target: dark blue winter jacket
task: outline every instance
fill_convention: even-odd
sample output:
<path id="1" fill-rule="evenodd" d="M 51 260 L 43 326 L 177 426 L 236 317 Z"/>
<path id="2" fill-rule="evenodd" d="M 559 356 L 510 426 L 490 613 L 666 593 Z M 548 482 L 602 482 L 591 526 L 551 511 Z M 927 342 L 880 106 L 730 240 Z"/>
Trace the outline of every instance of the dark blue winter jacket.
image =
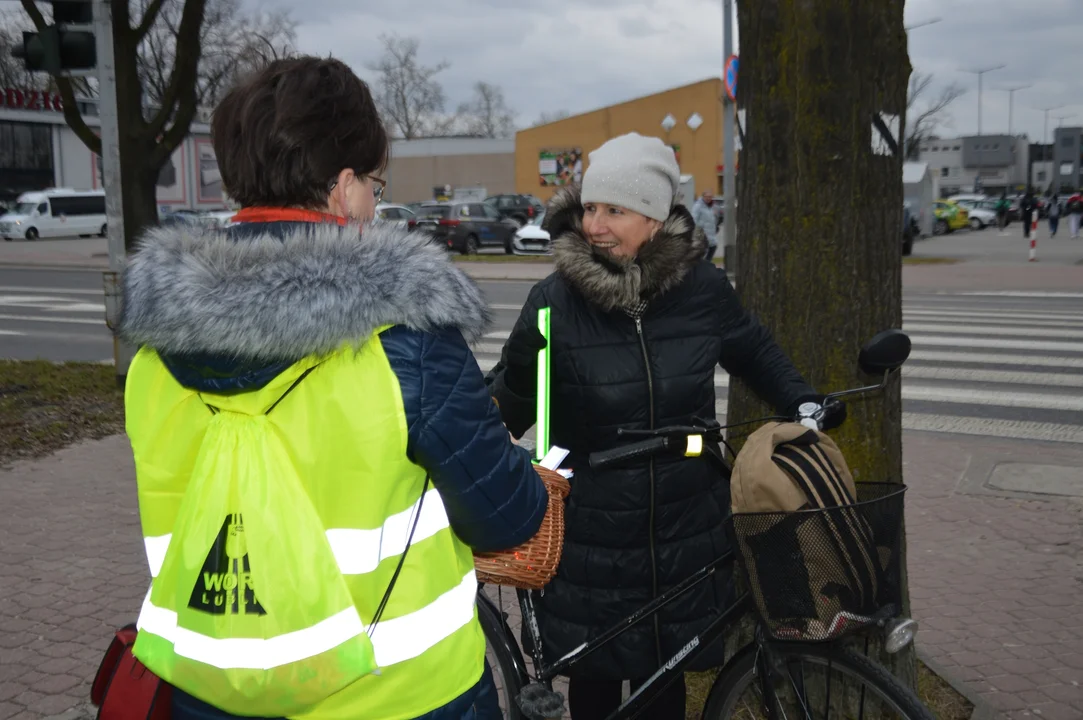
<path id="1" fill-rule="evenodd" d="M 481 337 L 489 321 L 488 308 L 478 287 L 448 261 L 445 251 L 414 235 L 381 225 L 366 229 L 363 238 L 329 223 L 240 223 L 224 231 L 185 227 L 158 228 L 149 233 L 141 249 L 138 270 L 126 273 L 122 333 L 130 342 L 155 348 L 177 381 L 189 388 L 216 393 L 243 392 L 261 388 L 301 357 L 338 350 L 344 343 L 360 343 L 377 331 L 388 361 L 400 385 L 408 432 L 407 454 L 426 470 L 440 493 L 452 528 L 463 541 L 478 551 L 504 549 L 526 542 L 537 530 L 547 507 L 547 494 L 532 467 L 530 453 L 512 443 L 469 346 Z M 487 672 L 476 687 L 445 707 L 425 716 L 425 720 L 463 720 L 486 717 L 480 706 L 492 707 L 494 690 Z M 176 693 L 174 720 L 224 720 L 231 717 L 181 692 Z"/>

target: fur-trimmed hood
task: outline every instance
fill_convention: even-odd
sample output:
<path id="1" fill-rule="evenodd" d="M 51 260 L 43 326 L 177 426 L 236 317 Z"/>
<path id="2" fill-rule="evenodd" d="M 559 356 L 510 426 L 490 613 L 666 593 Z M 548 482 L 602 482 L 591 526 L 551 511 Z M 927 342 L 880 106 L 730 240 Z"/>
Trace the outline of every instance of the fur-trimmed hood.
<path id="1" fill-rule="evenodd" d="M 571 186 L 558 192 L 549 202 L 544 225 L 553 239 L 555 267 L 558 274 L 575 288 L 589 301 L 608 311 L 624 307 L 632 307 L 643 300 L 649 301 L 678 285 L 693 266 L 705 258 L 706 240 L 701 230 L 697 232 L 691 215 L 683 205 L 675 205 L 655 237 L 642 247 L 634 262 L 621 266 L 594 252 L 583 229 L 582 219 L 584 211 L 579 187 Z"/>
<path id="2" fill-rule="evenodd" d="M 349 343 L 362 344 L 379 326 L 403 325 L 422 331 L 456 326 L 470 343 L 479 340 L 491 320 L 484 297 L 476 284 L 450 262 L 446 250 L 430 243 L 426 235 L 379 224 L 364 228 L 362 238 L 356 226 L 345 228 L 330 224 L 278 224 L 285 232 L 259 230 L 240 233 L 197 227 L 156 228 L 147 234 L 125 270 L 120 335 L 128 342 L 172 354 L 203 354 L 262 361 L 295 361 L 308 355 L 326 355 Z"/>

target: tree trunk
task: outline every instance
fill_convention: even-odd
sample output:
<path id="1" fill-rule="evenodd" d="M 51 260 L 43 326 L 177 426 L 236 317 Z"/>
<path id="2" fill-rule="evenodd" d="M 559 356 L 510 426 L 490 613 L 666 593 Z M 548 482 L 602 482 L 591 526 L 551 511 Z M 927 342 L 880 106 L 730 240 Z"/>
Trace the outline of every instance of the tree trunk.
<path id="1" fill-rule="evenodd" d="M 740 0 L 738 18 L 742 50 L 738 103 L 747 112 L 738 187 L 737 288 L 745 304 L 774 332 L 779 343 L 818 392 L 829 392 L 878 382 L 858 371 L 857 358 L 861 345 L 880 330 L 902 327 L 901 250 L 902 200 L 902 150 L 873 149 L 880 140 L 873 118 L 897 116 L 893 142 L 900 143 L 910 70 L 903 19 L 904 0 Z M 902 481 L 901 386 L 896 377 L 885 394 L 848 402 L 848 423 L 833 433 L 858 481 Z M 771 414 L 741 381 L 730 385 L 727 422 L 734 423 Z M 913 682 L 914 662 L 912 657 L 895 670 Z"/>

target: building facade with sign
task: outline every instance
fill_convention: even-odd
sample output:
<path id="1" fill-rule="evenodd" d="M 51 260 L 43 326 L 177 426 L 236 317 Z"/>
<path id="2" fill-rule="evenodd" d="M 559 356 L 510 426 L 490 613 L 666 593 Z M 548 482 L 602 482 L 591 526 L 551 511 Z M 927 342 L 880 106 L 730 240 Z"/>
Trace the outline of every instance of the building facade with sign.
<path id="1" fill-rule="evenodd" d="M 1030 178 L 1029 150 L 1030 146 L 1026 137 L 1017 137 L 1006 135 L 986 135 L 955 138 L 939 138 L 922 141 L 920 148 L 920 161 L 928 164 L 938 177 L 941 197 L 960 193 L 981 192 L 988 194 L 998 194 L 1004 191 L 1013 192 L 1024 190 Z"/>
<path id="2" fill-rule="evenodd" d="M 1075 193 L 1083 186 L 1083 127 L 1060 127 L 1055 130 L 1052 150 L 1053 156 L 1053 164 L 1051 175 L 1051 182 L 1045 184 L 1052 190 L 1064 193 Z"/>
<path id="3" fill-rule="evenodd" d="M 0 201 L 10 202 L 23 192 L 54 187 L 78 190 L 94 190 L 102 187 L 101 159 L 89 150 L 65 122 L 59 96 L 14 89 L 0 89 Z M 228 207 L 210 138 L 210 129 L 206 124 L 194 123 L 189 134 L 160 172 L 157 193 L 160 211 L 166 213 L 173 209 L 217 209 Z M 79 102 L 81 112 L 88 126 L 95 131 L 99 125 L 96 105 L 91 99 Z"/>
<path id="4" fill-rule="evenodd" d="M 515 141 L 515 184 L 517 192 L 534 195 L 545 202 L 562 186 L 578 182 L 589 163 L 589 153 L 610 139 L 631 132 L 658 137 L 674 148 L 683 175 L 693 176 L 696 194 L 709 190 L 721 196 L 723 132 L 722 96 L 725 90 L 720 77 L 706 80 L 519 131 Z"/>

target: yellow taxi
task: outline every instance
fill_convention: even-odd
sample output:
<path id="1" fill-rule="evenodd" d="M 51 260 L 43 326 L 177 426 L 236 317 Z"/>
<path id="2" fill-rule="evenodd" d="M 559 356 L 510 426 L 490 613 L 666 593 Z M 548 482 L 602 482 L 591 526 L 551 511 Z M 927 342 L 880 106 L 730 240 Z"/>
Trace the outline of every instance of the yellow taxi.
<path id="1" fill-rule="evenodd" d="M 941 200 L 935 202 L 933 231 L 934 235 L 942 235 L 969 227 L 969 216 L 967 210 L 955 202 L 948 200 Z"/>

